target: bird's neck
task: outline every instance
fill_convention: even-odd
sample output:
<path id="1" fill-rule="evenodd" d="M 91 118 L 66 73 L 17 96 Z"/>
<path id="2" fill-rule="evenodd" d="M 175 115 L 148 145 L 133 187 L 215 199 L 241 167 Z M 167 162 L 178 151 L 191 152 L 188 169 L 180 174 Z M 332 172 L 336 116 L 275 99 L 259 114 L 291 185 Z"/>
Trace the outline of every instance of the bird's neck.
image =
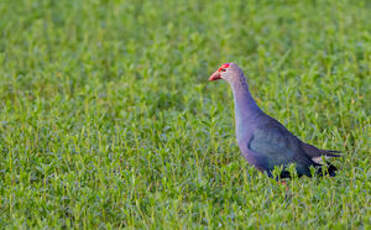
<path id="1" fill-rule="evenodd" d="M 233 92 L 235 107 L 236 130 L 238 134 L 240 129 L 251 124 L 254 119 L 262 112 L 257 105 L 250 92 L 245 78 L 242 73 L 237 80 L 231 83 L 231 85 Z"/>

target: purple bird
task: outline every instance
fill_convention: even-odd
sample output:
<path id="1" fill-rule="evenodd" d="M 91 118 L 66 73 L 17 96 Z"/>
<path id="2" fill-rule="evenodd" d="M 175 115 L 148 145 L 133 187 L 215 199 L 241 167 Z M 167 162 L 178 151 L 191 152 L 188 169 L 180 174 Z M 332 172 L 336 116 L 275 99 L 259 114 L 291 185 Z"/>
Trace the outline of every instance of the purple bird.
<path id="1" fill-rule="evenodd" d="M 261 172 L 265 172 L 272 178 L 272 172 L 275 166 L 284 166 L 280 178 L 291 177 L 286 167 L 294 162 L 298 176 L 305 175 L 311 177 L 310 167 L 313 166 L 319 175 L 327 174 L 331 176 L 335 176 L 336 167 L 327 163 L 328 167 L 326 171 L 322 169 L 323 164 L 321 164 L 322 156 L 327 157 L 340 157 L 334 153 L 339 153 L 338 151 L 324 150 L 303 142 L 289 131 L 279 122 L 262 111 L 258 106 L 251 95 L 242 70 L 235 63 L 225 63 L 217 71 L 210 76 L 209 81 L 213 81 L 223 79 L 229 83 L 232 89 L 234 98 L 235 108 L 236 134 L 239 147 L 243 156 L 247 159 L 248 163 L 254 166 Z"/>

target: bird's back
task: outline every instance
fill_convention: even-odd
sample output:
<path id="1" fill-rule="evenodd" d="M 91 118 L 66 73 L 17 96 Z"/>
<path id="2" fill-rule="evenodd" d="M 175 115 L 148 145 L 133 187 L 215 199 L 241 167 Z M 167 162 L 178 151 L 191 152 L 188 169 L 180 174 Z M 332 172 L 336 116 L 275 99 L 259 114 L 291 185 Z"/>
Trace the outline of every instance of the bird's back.
<path id="1" fill-rule="evenodd" d="M 310 176 L 310 166 L 317 166 L 318 164 L 312 161 L 312 159 L 306 153 L 302 147 L 303 142 L 288 130 L 278 121 L 265 114 L 261 114 L 257 121 L 257 125 L 251 130 L 251 134 L 248 140 L 241 144 L 240 147 L 243 154 L 249 162 L 253 164 L 259 169 L 265 171 L 270 175 L 275 166 L 283 166 L 285 167 L 292 163 L 296 163 L 296 169 L 299 175 L 306 175 Z"/>

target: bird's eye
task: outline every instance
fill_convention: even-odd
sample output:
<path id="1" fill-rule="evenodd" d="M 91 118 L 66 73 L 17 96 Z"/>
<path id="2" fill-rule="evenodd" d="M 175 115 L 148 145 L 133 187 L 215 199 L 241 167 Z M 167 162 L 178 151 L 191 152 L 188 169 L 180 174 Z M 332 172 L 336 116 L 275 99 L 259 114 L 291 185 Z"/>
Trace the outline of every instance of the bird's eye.
<path id="1" fill-rule="evenodd" d="M 226 72 L 226 70 L 227 69 L 223 68 L 222 67 L 221 72 Z"/>

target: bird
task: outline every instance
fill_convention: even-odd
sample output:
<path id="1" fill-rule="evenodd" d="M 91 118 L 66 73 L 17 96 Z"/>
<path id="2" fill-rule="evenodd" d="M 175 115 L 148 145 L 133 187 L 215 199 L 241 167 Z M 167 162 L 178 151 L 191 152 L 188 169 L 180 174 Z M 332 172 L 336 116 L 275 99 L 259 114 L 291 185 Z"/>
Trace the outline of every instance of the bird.
<path id="1" fill-rule="evenodd" d="M 278 176 L 279 178 L 289 178 L 293 176 L 290 174 L 289 165 L 294 164 L 298 177 L 305 176 L 312 177 L 311 167 L 315 167 L 315 174 L 322 176 L 324 175 L 335 176 L 337 168 L 328 162 L 324 162 L 322 158 L 339 157 L 339 151 L 329 150 L 324 150 L 302 141 L 278 121 L 262 111 L 255 101 L 251 94 L 243 72 L 237 64 L 231 63 L 224 63 L 209 77 L 209 81 L 214 81 L 222 79 L 229 83 L 232 89 L 234 101 L 235 125 L 236 137 L 241 153 L 250 165 L 252 165 L 258 170 L 266 174 L 270 177 L 274 177 L 273 174 L 275 167 L 283 169 Z M 327 171 L 325 169 L 324 165 L 327 165 Z"/>

